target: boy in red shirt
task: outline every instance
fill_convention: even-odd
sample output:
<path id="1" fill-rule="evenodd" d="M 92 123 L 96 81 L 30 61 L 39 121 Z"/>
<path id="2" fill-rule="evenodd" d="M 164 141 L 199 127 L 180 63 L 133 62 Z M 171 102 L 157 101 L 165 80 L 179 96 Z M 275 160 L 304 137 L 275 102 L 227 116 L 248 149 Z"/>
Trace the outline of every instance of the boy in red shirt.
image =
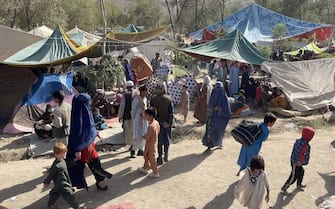
<path id="1" fill-rule="evenodd" d="M 147 131 L 147 132 L 144 136 L 145 141 L 146 139 L 144 154 L 144 166 L 140 168 L 138 168 L 138 171 L 147 174 L 149 169 L 152 169 L 153 172 L 148 176 L 154 178 L 159 178 L 159 173 L 158 171 L 157 164 L 155 156 L 158 138 L 158 136 L 160 129 L 159 123 L 154 119 L 156 115 L 156 109 L 152 107 L 150 108 L 145 110 L 145 119 L 148 121 L 149 125 Z"/>

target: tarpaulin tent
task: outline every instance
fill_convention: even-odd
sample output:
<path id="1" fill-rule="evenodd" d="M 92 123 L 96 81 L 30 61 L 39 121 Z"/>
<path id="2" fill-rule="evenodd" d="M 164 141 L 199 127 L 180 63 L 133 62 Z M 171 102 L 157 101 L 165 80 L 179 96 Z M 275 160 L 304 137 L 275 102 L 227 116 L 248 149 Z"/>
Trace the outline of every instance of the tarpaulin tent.
<path id="1" fill-rule="evenodd" d="M 321 40 L 329 39 L 332 33 L 333 26 L 329 25 L 309 22 L 300 20 L 286 16 L 263 7 L 253 3 L 229 16 L 222 21 L 219 21 L 212 25 L 205 27 L 211 31 L 215 31 L 219 29 L 223 29 L 226 31 L 231 31 L 236 29 L 240 30 L 243 34 L 249 41 L 253 43 L 264 42 L 274 42 L 272 30 L 276 28 L 280 22 L 286 26 L 287 32 L 284 38 L 296 37 L 297 36 L 303 37 L 305 36 L 309 37 L 315 33 L 316 39 Z M 190 34 L 191 37 L 197 40 L 201 40 L 203 33 L 203 29 L 197 31 Z"/>
<path id="2" fill-rule="evenodd" d="M 142 43 L 150 41 L 156 38 L 168 30 L 171 27 L 168 25 L 166 26 L 164 26 L 150 30 L 140 31 L 142 32 L 132 32 L 128 33 L 118 32 L 110 32 L 106 35 L 108 39 L 110 39 L 117 42 L 134 43 Z"/>
<path id="3" fill-rule="evenodd" d="M 66 74 L 45 74 L 40 77 L 34 83 L 29 91 L 23 98 L 16 107 L 9 122 L 3 130 L 4 133 L 8 133 L 13 134 L 25 132 L 33 132 L 33 125 L 42 113 L 43 113 L 45 104 L 43 103 L 51 102 L 52 98 L 52 94 L 56 91 L 61 90 L 67 96 L 65 101 L 71 103 L 72 96 L 72 92 L 75 93 L 72 89 L 73 72 Z"/>
<path id="4" fill-rule="evenodd" d="M 203 32 L 201 41 L 205 42 L 208 41 L 214 40 L 216 37 L 216 36 L 215 32 L 210 30 L 206 28 L 202 30 L 204 31 Z"/>
<path id="5" fill-rule="evenodd" d="M 53 30 L 48 27 L 44 25 L 40 26 L 39 26 L 29 31 L 28 33 L 44 38 L 46 38 L 50 37 L 53 32 Z"/>
<path id="6" fill-rule="evenodd" d="M 194 46 L 178 49 L 193 57 L 208 62 L 214 58 L 217 58 L 231 60 L 242 62 L 244 63 L 257 64 L 259 65 L 266 60 L 258 50 L 237 30 L 236 30 L 221 38 L 217 39 L 206 43 Z"/>
<path id="7" fill-rule="evenodd" d="M 75 27 L 67 32 L 67 33 L 70 37 L 73 40 L 78 44 L 81 46 L 85 46 L 94 45 L 94 44 L 102 39 L 102 37 L 95 35 L 91 33 L 89 33 L 83 30 L 78 28 L 76 25 Z"/>
<path id="8" fill-rule="evenodd" d="M 334 69 L 335 65 L 335 58 L 330 58 L 328 59 L 322 59 L 293 62 L 265 62 L 261 65 L 261 69 L 266 72 L 271 74 L 271 80 L 275 85 L 280 87 L 283 91 L 290 104 L 295 110 L 302 111 L 314 110 L 329 105 L 334 104 L 335 100 L 335 73 Z"/>
<path id="9" fill-rule="evenodd" d="M 20 67 L 29 67 L 33 68 L 44 67 L 63 64 L 85 57 L 89 55 L 96 49 L 94 45 L 92 46 L 79 46 L 77 43 L 70 39 L 68 35 L 64 32 L 60 26 L 57 26 L 52 35 L 47 39 L 42 40 L 30 45 L 11 56 L 2 62 L 8 65 Z"/>
<path id="10" fill-rule="evenodd" d="M 120 32 L 123 33 L 132 33 L 136 32 L 135 33 L 143 31 L 143 30 L 136 26 L 132 24 L 129 24 L 127 27 L 120 29 Z"/>
<path id="11" fill-rule="evenodd" d="M 297 55 L 300 50 L 304 51 L 307 50 L 312 51 L 316 54 L 320 54 L 324 52 L 328 49 L 328 47 L 320 48 L 314 43 L 316 42 L 312 42 L 296 50 L 289 52 L 284 52 L 284 54 L 293 55 Z"/>

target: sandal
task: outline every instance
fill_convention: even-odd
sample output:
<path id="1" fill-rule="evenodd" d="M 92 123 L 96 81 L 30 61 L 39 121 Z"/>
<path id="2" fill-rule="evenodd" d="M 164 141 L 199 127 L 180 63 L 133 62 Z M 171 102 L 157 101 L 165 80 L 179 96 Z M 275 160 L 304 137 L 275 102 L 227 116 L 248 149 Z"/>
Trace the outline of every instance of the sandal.
<path id="1" fill-rule="evenodd" d="M 107 190 L 108 188 L 108 186 L 106 185 L 103 187 L 102 187 L 98 184 L 102 182 L 96 182 L 96 185 L 97 189 L 102 190 Z"/>

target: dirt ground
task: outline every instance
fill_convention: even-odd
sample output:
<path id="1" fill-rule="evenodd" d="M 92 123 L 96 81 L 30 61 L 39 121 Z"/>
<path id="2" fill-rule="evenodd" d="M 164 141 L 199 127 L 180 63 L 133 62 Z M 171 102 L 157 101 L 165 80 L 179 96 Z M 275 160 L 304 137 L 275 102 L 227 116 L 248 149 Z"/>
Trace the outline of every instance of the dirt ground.
<path id="1" fill-rule="evenodd" d="M 106 181 L 109 187 L 108 191 L 98 191 L 95 186 L 94 179 L 88 168 L 86 170 L 89 187 L 89 193 L 84 190 L 76 190 L 76 196 L 79 202 L 85 204 L 89 209 L 104 205 L 111 205 L 123 202 L 133 202 L 137 209 L 211 209 L 242 208 L 234 198 L 233 193 L 234 186 L 238 180 L 236 173 L 238 169 L 236 162 L 240 148 L 240 144 L 233 140 L 229 133 L 232 127 L 240 121 L 240 119 L 233 119 L 230 123 L 224 138 L 224 149 L 215 151 L 208 155 L 201 154 L 205 149 L 200 142 L 205 127 L 198 124 L 190 116 L 190 122 L 178 126 L 174 131 L 175 142 L 170 147 L 170 161 L 159 167 L 160 179 L 151 179 L 135 171 L 143 164 L 143 159 L 139 157 L 132 159 L 128 158 L 129 154 L 122 149 L 117 151 L 99 153 L 104 167 L 114 174 L 113 179 Z M 272 208 L 276 209 L 285 208 L 293 209 L 314 208 L 326 197 L 335 194 L 335 154 L 330 147 L 335 132 L 333 126 L 322 126 L 318 127 L 315 137 L 310 143 L 312 147 L 310 164 L 305 167 L 305 174 L 304 183 L 308 185 L 305 191 L 299 192 L 293 186 L 289 188 L 290 196 L 284 196 L 279 193 L 281 187 L 288 177 L 290 170 L 290 156 L 294 140 L 300 137 L 300 128 L 306 124 L 318 126 L 320 120 L 316 120 L 313 116 L 304 118 L 280 119 L 271 130 L 269 138 L 263 145 L 261 152 L 266 162 L 266 169 L 271 185 L 270 200 L 269 204 L 264 203 L 263 208 Z M 49 189 L 42 192 L 42 181 L 47 177 L 43 172 L 45 166 L 49 166 L 53 159 L 43 158 L 4 162 L 0 163 L 0 205 L 13 209 L 29 208 L 34 209 L 46 208 Z M 0 140 L 0 151 L 12 151 L 16 149 L 25 149 L 11 139 L 4 137 Z M 68 208 L 67 204 L 61 198 L 58 202 L 61 208 Z M 261 114 L 252 119 L 261 121 Z M 9 146 L 4 146 L 5 142 Z"/>

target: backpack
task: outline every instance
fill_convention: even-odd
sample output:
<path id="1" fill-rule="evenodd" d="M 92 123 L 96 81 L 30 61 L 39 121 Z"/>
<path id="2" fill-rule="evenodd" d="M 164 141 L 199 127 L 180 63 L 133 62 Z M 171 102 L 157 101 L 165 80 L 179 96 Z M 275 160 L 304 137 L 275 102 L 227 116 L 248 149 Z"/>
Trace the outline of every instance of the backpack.
<path id="1" fill-rule="evenodd" d="M 243 120 L 240 124 L 235 127 L 231 132 L 231 134 L 236 141 L 248 147 L 260 136 L 261 132 L 260 124 L 253 121 Z"/>

